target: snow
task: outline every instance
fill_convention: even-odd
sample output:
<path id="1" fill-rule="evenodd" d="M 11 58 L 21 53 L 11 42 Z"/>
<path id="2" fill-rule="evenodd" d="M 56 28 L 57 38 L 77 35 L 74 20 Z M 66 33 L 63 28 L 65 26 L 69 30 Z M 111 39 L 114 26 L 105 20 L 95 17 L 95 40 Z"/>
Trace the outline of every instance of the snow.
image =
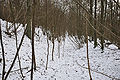
<path id="1" fill-rule="evenodd" d="M 35 36 L 35 53 L 36 57 L 37 69 L 38 70 L 34 71 L 34 80 L 89 80 L 89 76 L 87 66 L 86 49 L 86 45 L 84 44 L 82 48 L 78 49 L 76 47 L 76 49 L 70 44 L 74 44 L 69 40 L 69 38 L 66 34 L 65 43 L 61 41 L 60 48 L 60 58 L 58 58 L 58 43 L 59 42 L 55 41 L 54 60 L 53 62 L 52 59 L 52 43 L 53 42 L 49 41 L 50 47 L 49 61 L 47 70 L 45 70 L 47 53 L 47 37 L 43 35 L 41 29 L 39 28 L 36 30 L 37 34 L 39 30 L 40 31 L 39 35 L 41 36 L 39 37 Z M 120 80 L 120 50 L 118 50 L 116 46 L 112 44 L 109 46 L 108 47 L 110 48 L 105 48 L 104 52 L 102 53 L 101 49 L 98 47 L 94 49 L 93 46 L 93 44 L 89 42 L 89 54 L 91 70 L 93 80 Z M 31 56 L 32 52 L 31 47 L 31 41 L 25 36 L 22 46 L 19 53 L 20 58 L 22 67 L 23 75 L 24 73 L 25 79 L 23 80 L 30 80 L 30 74 L 29 70 L 31 69 Z M 16 52 L 15 42 L 15 38 L 13 35 L 11 38 L 7 35 L 5 33 L 4 34 L 6 21 L 4 21 L 0 19 L 2 24 L 2 27 L 3 41 L 5 49 L 6 66 L 6 70 L 7 72 L 13 60 Z M 7 80 L 21 80 L 20 71 L 19 72 L 18 58 Z M 20 40 L 23 33 L 24 27 L 23 29 L 22 24 L 19 29 L 20 31 L 18 34 L 18 43 L 20 43 Z M 2 63 L 0 63 L 0 79 L 2 76 Z M 2 58 L 1 47 L 0 45 L 0 58 Z M 11 25 L 11 23 L 8 24 Z"/>

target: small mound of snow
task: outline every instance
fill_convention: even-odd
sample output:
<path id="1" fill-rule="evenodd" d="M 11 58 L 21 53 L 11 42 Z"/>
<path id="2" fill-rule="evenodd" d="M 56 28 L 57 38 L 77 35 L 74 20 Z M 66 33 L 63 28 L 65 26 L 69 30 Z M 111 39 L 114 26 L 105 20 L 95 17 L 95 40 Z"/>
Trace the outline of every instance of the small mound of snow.
<path id="1" fill-rule="evenodd" d="M 112 44 L 108 46 L 108 48 L 113 49 L 118 49 L 118 47 L 113 44 Z"/>

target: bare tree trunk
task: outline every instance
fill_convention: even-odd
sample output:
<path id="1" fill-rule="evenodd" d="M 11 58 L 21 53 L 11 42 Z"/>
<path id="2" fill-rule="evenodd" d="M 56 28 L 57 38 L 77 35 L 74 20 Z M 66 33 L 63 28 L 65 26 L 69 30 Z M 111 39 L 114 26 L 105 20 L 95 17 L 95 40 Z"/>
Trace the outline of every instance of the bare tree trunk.
<path id="1" fill-rule="evenodd" d="M 32 11 L 32 17 L 31 21 L 32 33 L 32 59 L 31 72 L 31 80 L 33 80 L 33 69 L 36 70 L 36 65 L 35 56 L 34 43 L 34 39 L 35 27 L 35 4 L 36 6 L 35 0 L 33 0 Z"/>
<path id="2" fill-rule="evenodd" d="M 110 5 L 111 15 L 110 19 L 112 27 L 113 25 L 113 20 L 112 22 L 113 15 L 113 11 L 112 7 L 113 9 L 113 4 L 112 0 L 110 0 Z"/>
<path id="3" fill-rule="evenodd" d="M 90 13 L 91 17 L 90 15 L 90 21 L 93 26 L 93 17 L 92 19 L 93 13 L 93 0 L 90 0 Z M 89 35 L 90 34 L 92 38 L 92 42 L 94 38 L 93 39 L 94 36 L 93 35 L 94 33 L 92 28 L 90 26 L 89 30 L 90 29 Z"/>
<path id="4" fill-rule="evenodd" d="M 104 0 L 101 0 L 101 24 L 103 24 L 103 19 L 104 21 L 103 17 L 104 13 Z M 100 40 L 101 38 L 101 48 L 103 51 L 104 47 L 104 43 L 103 45 L 104 41 L 104 39 L 101 35 Z M 102 27 L 104 26 L 100 26 L 100 31 L 102 35 L 104 32 L 103 28 Z"/>
<path id="5" fill-rule="evenodd" d="M 48 35 L 49 35 L 47 31 L 47 44 L 48 44 L 47 51 L 47 56 L 46 67 L 46 71 L 48 67 L 48 63 L 49 53 L 49 36 Z M 47 19 L 48 19 L 47 15 L 48 11 L 47 7 L 48 9 L 47 2 L 48 4 L 48 0 L 45 0 L 46 5 L 46 25 L 45 26 L 48 31 L 48 20 Z"/>
<path id="6" fill-rule="evenodd" d="M 92 80 L 92 78 L 90 68 L 90 63 L 89 58 L 88 45 L 88 29 L 87 25 L 88 27 L 87 23 L 88 24 L 86 19 L 86 43 L 87 55 L 87 59 L 88 65 L 88 69 L 90 80 Z M 87 19 L 87 15 L 86 13 L 86 17 Z"/>
<path id="7" fill-rule="evenodd" d="M 97 46 L 97 34 L 95 30 L 94 29 L 94 48 L 98 47 Z M 94 18 L 96 19 L 97 17 L 97 12 L 96 14 L 97 10 L 97 0 L 95 0 L 95 7 Z M 96 30 L 97 27 L 96 21 L 95 19 L 94 21 L 94 26 Z"/>
<path id="8" fill-rule="evenodd" d="M 52 39 L 53 46 L 52 51 L 52 61 L 54 61 L 54 47 L 55 43 L 54 45 L 54 39 Z M 54 34 L 53 33 L 53 35 L 54 35 Z"/>
<path id="9" fill-rule="evenodd" d="M 2 51 L 2 56 L 3 62 L 2 75 L 2 80 L 4 80 L 5 72 L 5 62 L 6 64 L 5 59 L 5 54 L 4 49 L 2 36 L 2 33 L 1 26 L 2 28 L 1 21 L 0 19 L 0 38 Z"/>

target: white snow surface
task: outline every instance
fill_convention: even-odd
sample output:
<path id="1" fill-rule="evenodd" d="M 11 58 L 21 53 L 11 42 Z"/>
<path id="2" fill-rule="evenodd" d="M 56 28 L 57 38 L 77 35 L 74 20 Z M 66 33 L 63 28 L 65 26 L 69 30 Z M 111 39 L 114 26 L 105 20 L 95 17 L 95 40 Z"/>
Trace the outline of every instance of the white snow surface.
<path id="1" fill-rule="evenodd" d="M 45 69 L 47 57 L 47 48 L 48 46 L 47 41 L 47 37 L 43 35 L 41 29 L 37 27 L 36 32 L 37 34 L 39 30 L 40 31 L 39 33 L 40 37 L 35 36 L 35 53 L 37 66 L 37 70 L 35 71 L 34 72 L 34 80 L 89 80 L 89 76 L 87 67 L 87 60 L 86 55 L 87 57 L 86 50 L 86 45 L 84 44 L 82 48 L 78 49 L 73 47 L 72 43 L 68 37 L 66 34 L 65 42 L 61 42 L 60 47 L 60 58 L 58 58 L 58 43 L 56 39 L 55 43 L 54 56 L 54 61 L 52 61 L 52 43 L 53 42 L 49 41 L 50 52 L 49 57 L 48 69 L 47 70 Z M 89 53 L 91 72 L 93 80 L 120 80 L 120 50 L 118 50 L 116 46 L 112 44 L 109 48 L 105 48 L 104 52 L 102 53 L 101 49 L 98 47 L 94 49 L 93 46 L 93 44 L 89 42 Z M 31 58 L 32 52 L 31 43 L 30 39 L 29 39 L 25 36 L 22 46 L 19 53 L 20 58 L 22 67 L 22 70 L 25 77 L 24 80 L 30 80 L 30 72 L 28 72 L 31 68 L 31 62 L 32 62 Z M 2 28 L 3 40 L 5 50 L 6 66 L 6 72 L 7 72 L 14 58 L 16 51 L 15 41 L 15 37 L 13 35 L 11 38 L 7 35 L 5 33 L 4 34 L 6 21 L 4 21 L 0 19 L 1 21 Z M 19 69 L 18 60 L 19 59 L 17 59 L 13 68 L 12 71 L 7 79 L 8 80 L 22 80 L 21 77 Z M 22 37 L 24 28 L 20 26 L 18 36 L 18 43 L 20 43 L 21 37 Z M 2 61 L 0 64 L 0 80 L 2 76 Z M 1 47 L 0 45 L 0 58 L 2 58 L 2 54 Z M 8 24 L 11 25 L 11 23 Z"/>

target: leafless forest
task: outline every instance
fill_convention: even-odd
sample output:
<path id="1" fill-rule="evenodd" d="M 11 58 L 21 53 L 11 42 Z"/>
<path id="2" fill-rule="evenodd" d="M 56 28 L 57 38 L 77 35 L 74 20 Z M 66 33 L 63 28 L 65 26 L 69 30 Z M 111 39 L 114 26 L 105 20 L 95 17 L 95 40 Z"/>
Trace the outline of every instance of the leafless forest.
<path id="1" fill-rule="evenodd" d="M 17 58 L 17 55 L 19 59 L 19 50 L 20 50 L 25 34 L 32 42 L 32 55 L 31 74 L 31 80 L 33 80 L 33 73 L 35 69 L 36 71 L 36 66 L 34 48 L 34 35 L 40 36 L 35 33 L 35 28 L 39 28 L 39 26 L 42 30 L 44 35 L 47 35 L 47 39 L 51 41 L 54 46 L 54 40 L 58 39 L 57 40 L 59 43 L 65 39 L 65 35 L 68 34 L 68 36 L 72 37 L 71 41 L 75 44 L 76 47 L 81 48 L 81 44 L 87 43 L 88 45 L 88 40 L 90 41 L 94 41 L 94 47 L 95 49 L 98 45 L 103 51 L 105 46 L 105 45 L 114 44 L 119 48 L 120 48 L 120 0 L 0 0 L 0 18 L 6 21 L 14 23 L 13 24 L 13 26 L 7 26 L 6 24 L 6 34 L 11 36 L 15 35 L 16 41 L 16 45 L 17 51 L 14 60 L 9 69 L 5 74 L 5 59 L 3 42 L 2 37 L 2 32 L 0 35 L 2 49 L 3 63 L 2 80 L 6 80 Z M 17 43 L 17 30 L 19 26 L 14 26 L 15 23 L 19 23 L 24 25 L 22 26 L 25 27 L 25 31 L 23 36 L 19 45 Z M 89 56 L 87 56 L 88 60 L 88 65 L 90 80 L 92 80 L 91 74 L 90 73 Z M 54 60 L 53 56 L 54 54 L 54 47 L 53 45 L 52 58 Z M 48 54 L 47 59 L 49 55 L 49 42 L 48 44 Z M 11 27 L 12 29 L 14 27 L 14 31 L 10 31 Z M 47 70 L 47 66 L 48 62 L 46 62 L 46 68 Z M 110 42 L 105 42 L 108 41 Z M 22 70 L 21 73 L 22 75 Z"/>

